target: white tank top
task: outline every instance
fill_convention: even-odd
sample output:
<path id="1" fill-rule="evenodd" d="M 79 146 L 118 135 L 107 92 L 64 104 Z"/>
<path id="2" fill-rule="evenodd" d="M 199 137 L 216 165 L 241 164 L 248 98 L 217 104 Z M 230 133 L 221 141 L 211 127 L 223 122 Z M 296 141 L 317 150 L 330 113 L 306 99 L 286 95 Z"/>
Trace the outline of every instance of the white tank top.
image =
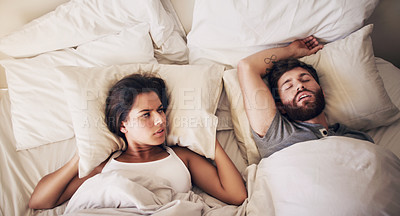
<path id="1" fill-rule="evenodd" d="M 113 158 L 103 167 L 102 173 L 103 173 L 115 170 L 125 170 L 132 171 L 132 176 L 141 175 L 145 175 L 150 177 L 155 176 L 163 178 L 167 180 L 171 183 L 172 188 L 177 192 L 187 192 L 192 188 L 191 180 L 191 176 L 189 171 L 186 166 L 170 147 L 166 147 L 166 149 L 169 154 L 170 155 L 165 158 L 155 161 L 140 163 L 133 163 L 119 162 Z"/>

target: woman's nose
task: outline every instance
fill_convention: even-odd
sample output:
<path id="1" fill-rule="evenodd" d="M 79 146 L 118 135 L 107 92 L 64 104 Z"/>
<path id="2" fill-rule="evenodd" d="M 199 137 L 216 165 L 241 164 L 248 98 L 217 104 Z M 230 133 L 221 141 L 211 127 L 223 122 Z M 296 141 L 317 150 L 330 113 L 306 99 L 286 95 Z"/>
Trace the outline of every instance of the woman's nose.
<path id="1" fill-rule="evenodd" d="M 155 113 L 154 125 L 159 125 L 163 123 L 165 122 L 163 121 L 165 121 L 163 116 L 161 115 L 163 114 L 158 113 L 156 115 Z"/>

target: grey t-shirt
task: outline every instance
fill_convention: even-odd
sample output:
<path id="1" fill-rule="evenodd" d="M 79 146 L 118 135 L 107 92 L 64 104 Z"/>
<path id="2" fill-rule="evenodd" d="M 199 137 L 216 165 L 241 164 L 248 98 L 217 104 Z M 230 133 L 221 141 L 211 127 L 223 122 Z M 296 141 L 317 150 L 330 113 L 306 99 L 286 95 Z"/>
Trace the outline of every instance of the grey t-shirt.
<path id="1" fill-rule="evenodd" d="M 260 153 L 261 157 L 267 157 L 275 152 L 299 142 L 319 139 L 328 136 L 344 136 L 369 141 L 374 143 L 373 139 L 367 134 L 360 131 L 354 130 L 351 129 L 342 124 L 337 123 L 328 127 L 330 128 L 327 131 L 321 124 L 314 124 L 302 122 L 297 122 L 288 120 L 287 118 L 281 115 L 279 111 L 278 111 L 273 120 L 265 136 L 261 138 L 253 129 L 252 131 L 254 139 Z"/>

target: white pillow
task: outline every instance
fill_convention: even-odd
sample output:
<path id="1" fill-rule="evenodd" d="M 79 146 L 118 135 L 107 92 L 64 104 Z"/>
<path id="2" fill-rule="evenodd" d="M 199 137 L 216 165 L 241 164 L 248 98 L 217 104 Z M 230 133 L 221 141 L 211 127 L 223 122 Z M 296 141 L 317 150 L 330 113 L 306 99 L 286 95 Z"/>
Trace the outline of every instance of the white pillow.
<path id="1" fill-rule="evenodd" d="M 0 65 L 0 89 L 7 89 L 8 87 L 6 80 L 6 76 L 4 68 Z M 7 55 L 4 55 L 6 54 L 0 52 L 0 60 L 9 59 L 10 59 L 12 58 Z"/>
<path id="2" fill-rule="evenodd" d="M 326 97 L 326 109 L 324 110 L 327 115 L 330 124 L 338 122 L 342 123 L 354 129 L 361 130 L 365 130 L 385 125 L 389 125 L 399 118 L 399 111 L 389 98 L 376 68 L 370 36 L 373 26 L 369 25 L 343 39 L 327 44 L 324 48 L 313 55 L 300 59 L 316 68 L 323 89 Z M 255 151 L 257 148 L 252 138 L 252 136 L 243 104 L 242 95 L 236 73 L 236 69 L 225 71 L 223 79 L 226 91 L 231 104 L 232 119 L 236 136 L 244 143 L 241 149 L 247 151 L 242 155 L 247 155 L 248 162 L 260 160 Z"/>
<path id="3" fill-rule="evenodd" d="M 68 139 L 74 136 L 72 128 L 71 118 L 64 98 L 64 94 L 60 84 L 59 75 L 56 71 L 56 66 L 103 66 L 116 64 L 137 63 L 156 63 L 152 41 L 148 33 L 149 27 L 147 23 L 141 23 L 124 30 L 117 34 L 107 36 L 84 45 L 78 47 L 76 50 L 71 48 L 42 54 L 33 58 L 19 59 L 11 59 L 1 60 L 0 63 L 5 69 L 10 96 L 13 127 L 16 140 L 16 149 L 21 150 L 35 147 L 46 144 Z"/>
<path id="4" fill-rule="evenodd" d="M 383 81 L 376 67 L 370 35 L 373 29 L 373 25 L 368 25 L 350 35 L 344 39 L 336 41 L 326 45 L 323 49 L 313 55 L 299 59 L 311 65 L 317 70 L 319 76 L 321 85 L 324 91 L 326 99 L 326 103 L 325 113 L 327 114 L 328 122 L 331 124 L 338 122 L 342 123 L 354 129 L 361 130 L 365 130 L 388 125 L 399 119 L 399 110 L 391 101 L 384 87 Z"/>
<path id="5" fill-rule="evenodd" d="M 74 136 L 71 119 L 60 83 L 59 75 L 54 70 L 56 65 L 76 65 L 78 59 L 73 50 L 64 50 L 41 55 L 31 59 L 15 59 L 1 60 L 0 63 L 5 69 L 10 98 L 11 108 L 11 116 L 13 131 L 16 139 L 15 146 L 17 150 L 22 150 L 35 147 L 46 144 L 68 139 Z M 87 62 L 85 65 L 92 65 Z M 80 64 L 85 61 L 81 60 Z"/>
<path id="6" fill-rule="evenodd" d="M 160 0 L 165 9 L 168 15 L 170 16 L 174 23 L 174 30 L 170 36 L 163 44 L 161 47 L 155 47 L 155 56 L 158 62 L 164 64 L 188 64 L 188 49 L 186 43 L 186 34 L 176 11 L 173 4 L 172 4 L 171 0 Z M 184 40 L 181 39 L 184 38 Z"/>
<path id="7" fill-rule="evenodd" d="M 83 44 L 77 47 L 76 51 L 78 54 L 83 56 L 90 61 L 94 62 L 98 65 L 105 65 L 132 63 L 157 63 L 156 58 L 155 60 L 153 46 L 149 31 L 150 26 L 146 23 L 140 23 L 125 29 L 115 34 L 112 34 L 91 42 Z"/>
<path id="8" fill-rule="evenodd" d="M 116 34 L 126 29 L 141 23 L 146 23 L 150 27 L 149 31 L 154 43 L 157 48 L 161 48 L 170 37 L 183 41 L 179 34 L 173 34 L 175 26 L 171 16 L 165 10 L 159 0 L 115 0 L 111 1 L 93 0 L 72 0 L 59 6 L 53 11 L 42 16 L 25 25 L 19 30 L 12 33 L 0 39 L 0 51 L 13 57 L 28 57 L 37 55 L 42 53 L 71 47 L 75 47 L 106 36 Z M 186 47 L 180 46 L 176 46 L 174 52 L 186 52 Z"/>
<path id="9" fill-rule="evenodd" d="M 215 114 L 222 89 L 222 78 L 224 67 L 217 65 L 198 66 L 184 65 L 175 65 L 129 64 L 116 66 L 87 68 L 79 67 L 60 67 L 66 99 L 71 114 L 80 157 L 79 172 L 80 177 L 85 176 L 95 167 L 105 160 L 112 152 L 122 149 L 124 143 L 109 131 L 104 121 L 104 105 L 109 88 L 117 81 L 129 74 L 141 72 L 158 73 L 166 82 L 170 102 L 167 112 L 168 127 L 167 144 L 186 146 L 198 153 L 214 159 L 217 121 Z"/>
<path id="10" fill-rule="evenodd" d="M 252 135 L 251 131 L 251 127 L 248 120 L 244 107 L 243 102 L 243 97 L 241 92 L 236 69 L 225 70 L 223 77 L 224 87 L 228 98 L 232 121 L 235 135 L 238 142 L 239 148 L 243 157 L 247 160 L 247 164 L 258 164 L 261 158 L 259 152 Z"/>
<path id="11" fill-rule="evenodd" d="M 386 89 L 389 96 L 394 104 L 400 109 L 400 87 L 399 89 L 400 83 L 400 69 L 395 66 L 391 63 L 381 58 L 375 58 L 377 67 L 379 71 L 385 85 L 385 89 Z"/>
<path id="12" fill-rule="evenodd" d="M 286 0 L 276 1 L 254 0 L 221 0 L 217 1 L 201 0 L 196 0 L 194 6 L 192 28 L 188 35 L 189 59 L 190 64 L 197 63 L 204 63 L 206 60 L 236 67 L 237 63 L 240 59 L 260 50 L 275 46 L 279 43 L 291 42 L 296 39 L 312 35 L 325 41 L 333 41 L 343 37 L 360 28 L 373 11 L 379 1 L 375 0 L 348 1 L 344 0 L 312 0 L 300 1 Z"/>

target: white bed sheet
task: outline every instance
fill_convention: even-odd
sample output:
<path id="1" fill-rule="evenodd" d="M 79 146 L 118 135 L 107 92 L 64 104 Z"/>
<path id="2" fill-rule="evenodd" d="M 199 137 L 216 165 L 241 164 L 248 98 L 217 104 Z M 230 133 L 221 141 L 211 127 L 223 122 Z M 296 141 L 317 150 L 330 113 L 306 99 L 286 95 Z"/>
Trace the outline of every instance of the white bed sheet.
<path id="1" fill-rule="evenodd" d="M 0 126 L 0 188 L 0 215 L 56 215 L 63 212 L 65 205 L 52 210 L 40 211 L 35 211 L 28 209 L 28 202 L 31 194 L 36 184 L 42 176 L 59 168 L 67 161 L 71 158 L 75 151 L 75 139 L 71 139 L 27 150 L 20 151 L 16 151 L 14 146 L 15 140 L 11 125 L 10 108 L 10 103 L 7 91 L 3 91 L 3 95 L 0 99 L 0 119 L 2 119 Z M 249 190 L 253 186 L 254 177 L 256 166 L 247 167 L 243 159 L 238 150 L 237 142 L 232 129 L 229 129 L 229 122 L 228 125 L 221 125 L 217 134 L 219 140 L 240 171 L 244 174 L 247 174 L 247 186 Z M 367 132 L 373 136 L 376 143 L 392 151 L 398 156 L 400 156 L 400 120 L 390 126 L 374 129 Z M 393 80 L 400 76 L 400 69 L 394 67 L 387 61 L 377 58 L 377 64 L 378 68 L 384 76 L 382 76 L 385 83 L 385 88 L 390 89 L 389 94 L 396 105 L 400 104 L 400 98 L 397 90 L 399 85 L 400 79 Z M 222 118 L 227 118 L 225 105 L 221 102 L 217 114 Z"/>
<path id="2" fill-rule="evenodd" d="M 45 175 L 57 169 L 66 163 L 76 151 L 75 139 L 73 138 L 21 151 L 16 151 L 14 146 L 16 142 L 12 128 L 9 93 L 7 89 L 2 89 L 0 96 L 0 119 L 3 120 L 0 126 L 0 154 L 2 155 L 0 159 L 0 168 L 1 172 L 0 179 L 0 215 L 59 215 L 64 211 L 66 204 L 51 210 L 44 210 L 34 211 L 28 208 L 28 202 L 31 194 L 38 181 Z M 217 136 L 223 146 L 229 151 L 228 154 L 232 157 L 240 158 L 234 162 L 239 169 L 244 170 L 246 165 L 238 150 L 235 137 L 232 129 L 225 125 L 220 125 L 220 131 Z M 186 37 L 183 28 L 180 24 L 169 0 L 162 0 L 165 9 L 175 17 L 175 28 L 182 37 Z M 226 116 L 230 116 L 225 111 L 229 109 L 223 108 L 218 111 Z M 163 54 L 161 49 L 154 54 Z M 212 199 L 203 194 L 209 200 L 213 203 Z M 2 86 L 7 86 L 7 83 L 2 84 Z"/>
<path id="3" fill-rule="evenodd" d="M 28 208 L 28 201 L 33 190 L 39 179 L 46 174 L 57 169 L 63 165 L 71 158 L 75 151 L 74 138 L 60 142 L 22 151 L 16 151 L 14 146 L 15 140 L 11 125 L 10 106 L 9 97 L 6 92 L 0 100 L 0 119 L 2 119 L 0 126 L 0 168 L 1 172 L 0 179 L 0 215 L 31 215 L 35 212 Z M 57 211 L 52 209 L 52 212 Z"/>
<path id="4" fill-rule="evenodd" d="M 387 91 L 389 96 L 394 104 L 400 109 L 400 69 L 395 66 L 389 62 L 381 58 L 376 57 L 376 64 L 380 74 L 383 80 L 385 88 Z M 376 128 L 371 130 L 367 131 L 369 135 L 373 138 L 376 143 L 390 150 L 400 158 L 400 119 L 393 123 L 389 126 Z"/>
<path id="5" fill-rule="evenodd" d="M 45 216 L 62 214 L 65 208 L 66 203 L 54 209 L 48 210 L 39 210 L 35 211 L 28 208 L 28 204 L 30 196 L 35 186 L 41 177 L 59 168 L 63 165 L 72 157 L 76 150 L 75 142 L 74 138 L 67 140 L 45 145 L 35 148 L 19 151 L 15 151 L 15 140 L 11 125 L 10 104 L 8 92 L 6 90 L 0 100 L 0 119 L 3 119 L 0 128 L 0 174 L 0 215 L 41 215 Z M 217 132 L 217 137 L 220 142 L 234 162 L 240 171 L 244 173 L 246 165 L 239 152 L 233 130 L 226 127 Z M 209 205 L 219 206 L 220 203 L 197 189 L 196 193 L 201 194 L 207 201 Z"/>
<path id="6" fill-rule="evenodd" d="M 5 215 L 60 215 L 64 210 L 65 204 L 52 210 L 38 211 L 33 211 L 28 208 L 28 202 L 31 194 L 35 186 L 41 177 L 59 168 L 69 160 L 75 152 L 75 142 L 74 138 L 46 145 L 31 149 L 20 151 L 15 151 L 15 140 L 12 128 L 10 109 L 10 103 L 7 90 L 1 90 L 0 93 L 0 165 L 0 216 Z M 225 124 L 219 125 L 217 136 L 222 145 L 240 171 L 246 176 L 247 182 L 247 187 L 251 192 L 255 188 L 257 165 L 252 165 L 247 167 L 238 149 L 237 142 L 232 129 L 229 124 L 229 116 L 226 112 L 226 107 L 221 104 L 217 115 L 222 119 Z M 400 157 L 400 119 L 390 126 L 373 129 L 367 132 L 375 139 L 376 143 L 390 150 Z M 395 104 L 400 108 L 400 69 L 394 67 L 388 62 L 382 59 L 377 58 L 376 62 L 390 97 Z M 186 19 L 192 15 L 191 11 L 186 11 L 186 6 L 184 10 L 177 8 L 180 16 L 184 13 L 185 18 L 181 19 L 186 33 L 190 31 L 191 23 L 184 22 L 192 19 Z M 247 213 L 252 212 L 252 207 L 245 202 L 240 208 L 232 211 L 242 215 L 247 206 Z M 203 194 L 203 197 L 216 206 L 220 205 L 210 197 Z M 263 207 L 271 206 L 270 202 L 265 201 Z M 178 1 L 171 0 L 175 7 Z M 268 186 L 265 184 L 263 189 L 268 190 Z M 193 4 L 194 0 L 190 0 L 188 4 Z M 177 27 L 182 30 L 182 25 Z M 274 213 L 272 207 L 270 212 Z M 117 211 L 108 211 L 114 213 Z"/>

